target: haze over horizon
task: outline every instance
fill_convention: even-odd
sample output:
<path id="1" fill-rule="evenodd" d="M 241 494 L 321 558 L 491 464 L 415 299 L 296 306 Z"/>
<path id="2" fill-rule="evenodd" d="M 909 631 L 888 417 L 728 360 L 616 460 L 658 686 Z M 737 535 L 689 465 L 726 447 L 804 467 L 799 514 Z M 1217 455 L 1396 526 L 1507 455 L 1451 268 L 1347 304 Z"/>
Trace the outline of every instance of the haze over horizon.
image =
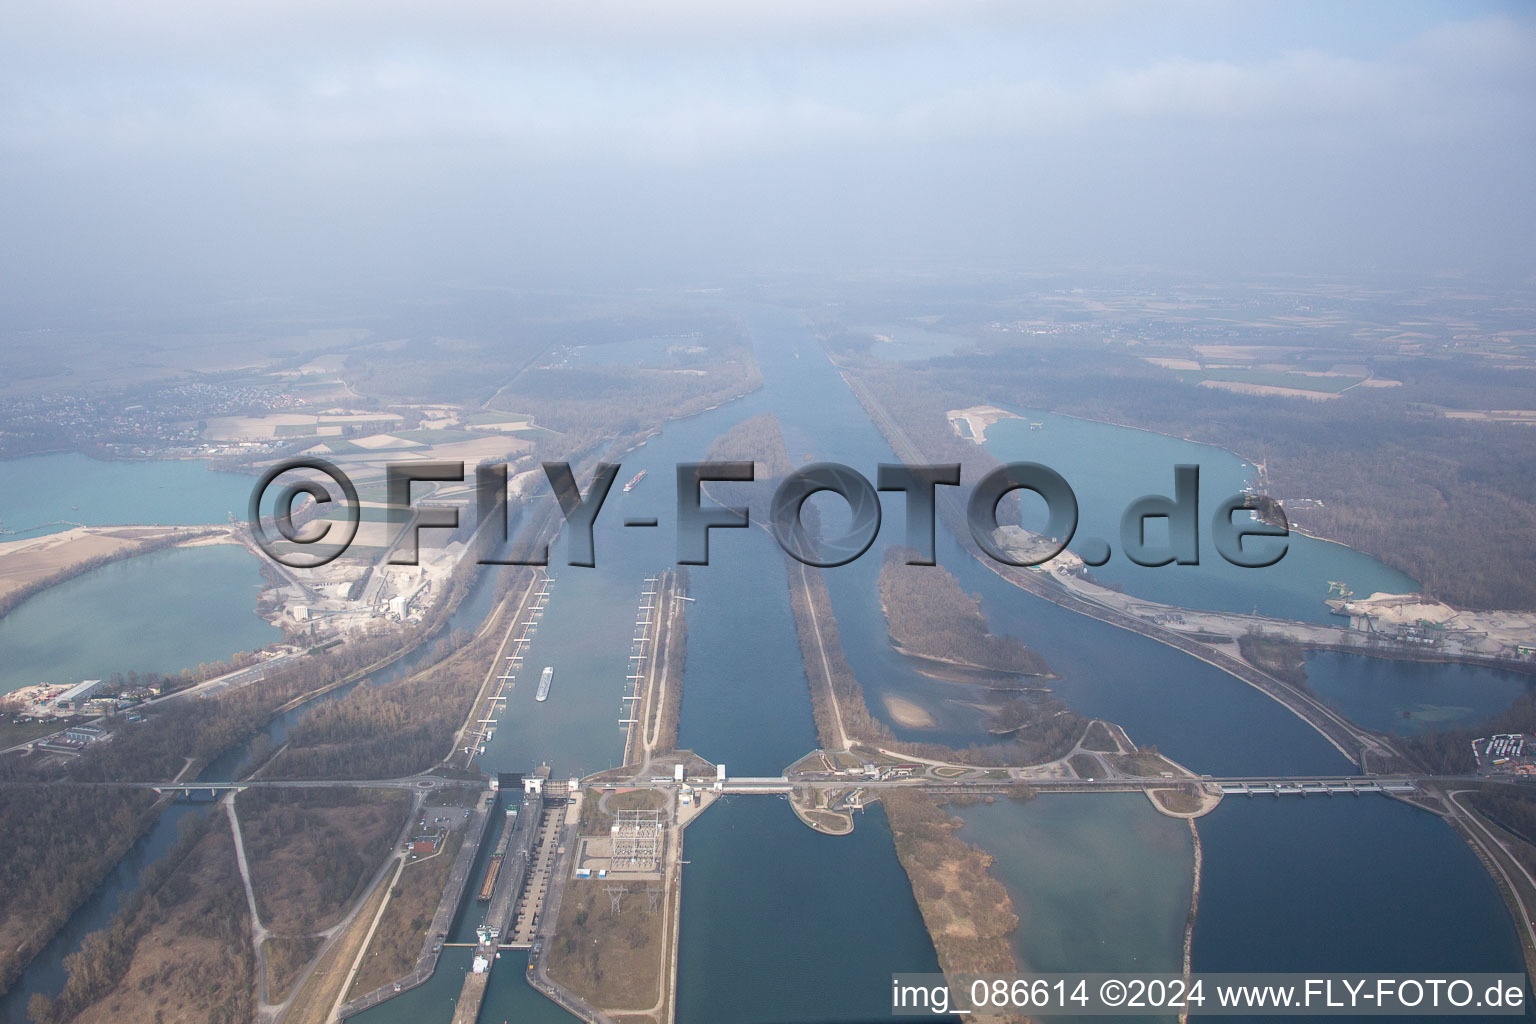
<path id="1" fill-rule="evenodd" d="M 1039 269 L 1149 267 L 1211 272 L 1426 276 L 1468 274 L 1530 285 L 1536 266 L 1535 10 L 1518 4 L 1207 5 L 933 3 L 700 3 L 429 6 L 348 2 L 321 7 L 286 0 L 235 9 L 186 3 L 13 5 L 0 14 L 0 178 L 6 302 L 155 302 L 313 290 L 390 290 L 409 283 L 716 285 L 740 273 L 1002 265 Z"/>

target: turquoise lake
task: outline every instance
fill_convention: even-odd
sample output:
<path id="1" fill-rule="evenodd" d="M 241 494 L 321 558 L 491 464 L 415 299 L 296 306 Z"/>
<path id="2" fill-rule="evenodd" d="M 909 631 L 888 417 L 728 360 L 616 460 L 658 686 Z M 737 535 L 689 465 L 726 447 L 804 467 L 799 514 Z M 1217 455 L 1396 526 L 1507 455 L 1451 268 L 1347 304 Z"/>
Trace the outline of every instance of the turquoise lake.
<path id="1" fill-rule="evenodd" d="M 1229 801 L 1201 823 L 1206 874 L 1194 949 L 1196 970 L 1292 970 L 1338 963 L 1357 970 L 1520 969 L 1513 927 L 1491 881 L 1463 842 L 1437 818 L 1383 797 L 1322 801 Z M 712 809 L 687 830 L 678 1019 L 687 1023 L 881 1020 L 892 971 L 936 970 L 936 960 L 878 806 L 858 817 L 854 835 L 836 839 L 809 832 L 777 797 L 736 797 Z M 767 382 L 760 392 L 668 427 L 622 461 L 625 478 L 643 468 L 650 475 L 631 495 L 614 494 L 597 527 L 597 569 L 563 566 L 564 542 L 553 546 L 555 593 L 525 658 L 525 674 L 555 666 L 555 690 L 542 704 L 521 679 L 480 766 L 495 772 L 550 762 L 558 779 L 609 767 L 622 755 L 621 714 L 629 641 L 644 578 L 674 563 L 672 467 L 698 458 L 733 424 L 767 410 L 779 414 L 793 455 L 844 462 L 869 475 L 893 454 L 795 313 L 752 306 L 744 310 Z M 1142 797 L 1059 796 L 957 809 L 965 838 L 991 853 L 1026 922 L 1013 941 L 1021 961 L 1047 971 L 1177 963 L 1189 893 L 1188 826 L 1156 815 Z M 1347 762 L 1313 731 L 1250 687 L 1156 642 L 1074 615 L 1008 585 L 962 551 L 940 526 L 938 560 L 980 599 L 994 631 L 1018 636 L 1043 654 L 1058 675 L 1051 688 L 1083 714 L 1108 718 L 1199 772 L 1322 774 L 1347 770 Z M 680 743 L 744 776 L 774 774 L 817 744 L 780 552 L 764 530 L 715 531 L 709 567 L 692 567 Z M 1000 457 L 1052 460 L 1078 491 L 1086 530 L 1106 532 L 1132 494 L 1169 487 L 1174 462 L 1198 460 L 1212 493 L 1243 484 L 1249 471 L 1241 457 L 1159 435 L 1056 417 L 1042 431 L 989 434 Z M 1275 570 L 1126 571 L 1125 588 L 1163 601 L 1323 620 L 1327 578 L 1346 578 L 1356 590 L 1412 588 L 1408 578 L 1339 546 L 1300 539 Z M 922 677 L 891 650 L 874 586 L 884 545 L 902 541 L 900 502 L 887 502 L 885 532 L 865 557 L 825 574 L 845 650 L 878 716 L 883 693 L 908 697 L 937 712 L 937 728 L 913 738 L 976 739 L 976 722 L 951 685 Z M 1377 729 L 1405 706 L 1482 710 L 1518 691 L 1508 682 L 1442 666 L 1411 666 L 1341 656 L 1313 669 L 1324 695 Z M 450 954 L 429 984 L 362 1016 L 367 1023 L 448 1021 L 466 963 Z M 520 962 L 505 956 L 493 974 L 483 1021 L 568 1019 L 524 984 Z M 166 594 L 194 575 L 228 576 L 231 598 L 219 621 L 251 616 L 255 579 L 233 559 L 227 565 L 167 569 Z M 174 650 L 128 638 L 117 652 L 153 663 Z M 109 616 L 133 584 L 133 574 L 90 601 Z M 42 606 L 57 630 L 69 630 L 75 602 Z M 620 525 L 625 516 L 658 515 L 664 528 L 646 534 Z M 474 927 L 474 903 L 461 908 L 458 931 Z"/>

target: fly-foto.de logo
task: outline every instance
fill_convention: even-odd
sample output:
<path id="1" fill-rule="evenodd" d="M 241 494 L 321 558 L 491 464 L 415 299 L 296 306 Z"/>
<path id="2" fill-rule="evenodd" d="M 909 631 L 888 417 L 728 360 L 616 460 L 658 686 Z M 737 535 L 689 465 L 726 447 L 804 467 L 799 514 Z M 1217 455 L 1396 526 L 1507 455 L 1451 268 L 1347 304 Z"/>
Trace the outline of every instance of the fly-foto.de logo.
<path id="1" fill-rule="evenodd" d="M 777 482 L 769 503 L 768 527 L 785 552 L 809 566 L 832 567 L 847 564 L 866 552 L 880 533 L 882 514 L 879 491 L 903 493 L 908 564 L 935 564 L 935 504 L 956 496 L 939 488 L 961 488 L 961 465 L 879 464 L 874 484 L 855 469 L 836 463 L 815 463 L 792 471 Z M 1012 566 L 1036 566 L 1050 561 L 1069 549 L 1089 566 L 1103 566 L 1112 556 L 1112 543 L 1098 537 L 1076 538 L 1080 510 L 1075 493 L 1062 475 L 1039 463 L 1017 462 L 994 468 L 973 485 L 965 499 L 965 519 L 971 539 L 989 558 Z M 283 460 L 266 471 L 251 494 L 247 517 L 256 543 L 273 559 L 293 568 L 314 568 L 338 558 L 355 539 L 362 516 L 357 489 L 346 473 L 322 458 Z M 1119 520 L 1119 548 L 1138 566 L 1198 565 L 1201 510 L 1198 465 L 1174 466 L 1172 495 L 1149 494 L 1129 502 Z M 679 565 L 709 565 L 709 539 L 712 530 L 749 527 L 750 509 L 710 501 L 703 491 L 705 483 L 755 484 L 753 461 L 714 461 L 676 465 L 676 558 Z M 1261 568 L 1279 563 L 1288 549 L 1288 525 L 1278 504 L 1260 495 L 1242 493 L 1220 500 L 1209 517 L 1210 537 L 1222 559 L 1238 567 Z M 420 530 L 459 528 L 459 507 L 413 506 L 412 484 L 465 482 L 464 462 L 391 462 L 385 469 L 385 503 L 403 534 L 393 538 L 388 564 L 418 565 Z M 594 528 L 622 466 L 599 462 L 585 491 L 569 463 L 545 462 L 542 467 L 565 522 L 570 566 L 596 566 Z M 476 530 L 497 529 L 504 543 L 507 535 L 507 466 L 492 464 L 475 468 Z M 1040 531 L 1009 530 L 999 523 L 999 503 L 1016 492 L 1030 492 L 1043 501 L 1048 519 Z M 817 494 L 834 494 L 847 505 L 847 525 L 837 537 L 814 536 L 805 524 L 805 503 Z M 548 565 L 548 547 L 514 557 L 482 557 L 479 564 Z M 296 525 L 295 514 L 301 498 L 313 499 L 317 515 Z M 625 527 L 658 527 L 657 518 L 630 519 Z M 1160 520 L 1167 530 L 1148 530 L 1149 522 Z M 312 475 L 281 483 L 302 470 Z"/>

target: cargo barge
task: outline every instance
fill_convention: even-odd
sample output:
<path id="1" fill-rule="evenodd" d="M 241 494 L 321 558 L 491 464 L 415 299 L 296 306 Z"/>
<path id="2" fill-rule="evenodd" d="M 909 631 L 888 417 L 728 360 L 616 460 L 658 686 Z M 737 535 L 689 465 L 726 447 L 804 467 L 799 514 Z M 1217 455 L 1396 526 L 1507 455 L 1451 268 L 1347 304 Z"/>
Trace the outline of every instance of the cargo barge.
<path id="1" fill-rule="evenodd" d="M 502 863 L 513 832 L 517 813 L 517 808 L 508 808 L 506 812 L 506 821 L 496 848 L 488 863 L 486 873 L 477 897 L 477 902 L 489 902 L 492 896 Z"/>

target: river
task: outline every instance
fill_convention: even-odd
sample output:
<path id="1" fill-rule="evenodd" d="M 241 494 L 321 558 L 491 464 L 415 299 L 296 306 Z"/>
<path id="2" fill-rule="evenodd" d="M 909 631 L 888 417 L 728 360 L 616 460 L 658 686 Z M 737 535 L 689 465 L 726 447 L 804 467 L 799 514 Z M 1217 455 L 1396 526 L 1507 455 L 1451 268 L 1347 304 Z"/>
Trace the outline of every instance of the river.
<path id="1" fill-rule="evenodd" d="M 89 933 L 108 924 L 125 897 L 137 889 L 144 869 L 171 849 L 177 837 L 181 819 L 190 813 L 205 813 L 209 804 L 182 800 L 169 805 L 127 855 L 63 927 L 0 1000 L 0 1024 L 21 1024 L 26 1020 L 25 1007 L 34 991 L 56 996 L 64 985 L 63 958 L 78 950 Z M 204 595 L 216 595 L 231 587 L 243 596 L 210 620 L 209 636 L 227 641 L 232 624 L 251 616 L 255 593 L 245 573 L 260 577 L 244 547 L 220 545 L 152 553 L 142 558 L 110 564 L 40 595 L 0 621 L 0 637 L 11 621 L 30 608 L 54 609 L 51 596 L 85 585 L 100 585 L 100 577 L 126 573 L 126 582 L 112 579 L 110 586 L 144 584 L 145 580 L 128 571 L 134 566 L 168 555 L 209 552 L 243 556 L 218 560 L 201 583 Z M 254 748 L 273 749 L 285 740 L 287 729 L 320 704 L 341 698 L 357 685 L 376 685 L 400 679 L 430 657 L 430 644 L 417 649 L 362 680 L 337 689 L 273 719 L 262 733 L 210 762 L 197 777 L 212 780 L 237 779 L 249 769 Z M 494 605 L 496 579 L 493 573 L 482 572 L 449 621 L 448 631 L 478 628 Z M 144 657 L 155 651 L 160 633 L 152 629 L 140 634 L 127 634 L 113 652 L 119 658 Z M 38 628 L 54 629 L 70 621 L 62 612 Z M 77 656 L 67 645 L 59 648 L 60 659 Z M 203 609 L 189 611 L 189 621 L 200 621 Z M 131 605 L 122 614 L 137 614 Z M 145 467 L 151 463 L 128 463 Z"/>
<path id="2" fill-rule="evenodd" d="M 821 837 L 800 826 L 781 799 L 739 796 L 709 811 L 688 830 L 678 999 L 679 1021 L 859 1020 L 885 1015 L 890 972 L 936 970 L 936 959 L 877 807 L 859 817 L 853 837 Z M 1305 950 L 1312 962 L 1386 971 L 1436 965 L 1404 961 L 1405 951 L 1432 950 L 1451 910 L 1478 940 L 1459 958 L 1484 970 L 1504 970 L 1520 960 L 1512 926 L 1488 878 L 1462 842 L 1436 818 L 1382 797 L 1345 800 L 1229 802 L 1202 822 L 1207 884 L 1195 945 L 1195 969 L 1285 969 L 1274 950 Z M 843 461 L 869 475 L 893 454 L 794 313 L 756 307 L 744 310 L 767 382 L 761 392 L 676 423 L 624 458 L 621 479 L 646 468 L 649 477 L 629 495 L 613 493 L 597 527 L 597 569 L 565 567 L 563 542 L 553 547 L 555 592 L 524 660 L 524 674 L 555 667 L 551 700 L 537 704 L 521 680 L 480 763 L 486 770 L 520 770 L 547 761 L 558 779 L 608 767 L 622 755 L 621 708 L 628 644 L 644 578 L 675 562 L 672 510 L 674 464 L 701 459 L 713 439 L 746 417 L 773 410 L 785 426 L 791 457 Z M 964 837 L 991 852 L 1025 919 L 1015 947 L 1025 964 L 1083 971 L 1176 962 L 1189 886 L 1187 828 L 1155 816 L 1140 797 L 1059 796 L 963 808 Z M 1060 677 L 1049 684 L 1083 714 L 1106 717 L 1197 771 L 1319 773 L 1349 768 L 1337 750 L 1279 706 L 1235 679 L 1151 640 L 1069 613 L 1009 585 L 969 557 L 940 527 L 939 558 L 980 601 L 995 631 L 1016 635 L 1042 653 Z M 710 567 L 692 567 L 680 744 L 743 774 L 774 774 L 816 744 L 780 552 L 763 530 L 714 531 Z M 913 738 L 975 739 L 975 716 L 956 702 L 956 688 L 913 673 L 889 648 L 874 583 L 884 545 L 901 541 L 900 503 L 887 500 L 882 540 L 859 561 L 825 574 L 850 663 L 865 683 L 876 715 L 884 693 L 907 696 L 934 710 L 940 725 Z M 1318 553 L 1230 579 L 1217 567 L 1212 591 L 1154 569 L 1126 587 L 1162 599 L 1318 618 L 1334 546 L 1298 540 L 1296 550 Z M 1108 477 L 1141 432 L 1072 420 L 1078 463 L 1059 465 L 1087 510 L 1125 504 L 1091 469 L 1102 458 Z M 448 1020 L 464 965 L 450 955 L 432 982 L 363 1016 L 373 1022 Z M 493 975 L 484 1019 L 566 1019 L 527 986 L 505 959 Z M 1383 709 L 1403 700 L 1369 678 L 1399 666 L 1343 656 L 1330 671 L 1335 699 Z M 1175 439 L 1146 435 L 1159 454 L 1140 458 L 1170 478 L 1173 461 L 1231 460 L 1212 474 L 1209 495 L 1243 479 L 1242 459 Z M 1390 941 L 1370 938 L 1372 915 L 1384 913 L 1380 886 L 1350 884 L 1366 859 L 1402 895 Z M 1350 585 L 1397 587 L 1406 579 L 1349 553 Z M 1464 687 L 1448 666 L 1422 666 L 1440 704 L 1452 704 Z M 1085 903 L 1105 892 L 1134 896 L 1130 927 Z M 1285 880 L 1283 913 L 1242 886 L 1244 879 Z M 659 516 L 658 531 L 625 529 L 625 516 Z M 473 904 L 461 911 L 460 931 L 475 924 Z M 1053 420 L 1029 442 L 1068 429 Z M 988 444 L 1010 444 L 1006 429 Z M 1152 478 L 1131 488 L 1167 486 Z"/>
<path id="3" fill-rule="evenodd" d="M 40 991 L 55 997 L 61 992 L 67 977 L 63 962 L 65 957 L 77 951 L 90 933 L 108 925 L 126 897 L 138 888 L 143 873 L 150 865 L 169 852 L 176 843 L 183 817 L 205 813 L 209 805 L 182 801 L 169 805 L 148 832 L 133 844 L 125 856 L 44 947 L 9 991 L 0 997 L 0 1024 L 24 1024 L 28 1019 L 26 1006 L 33 993 Z"/>

